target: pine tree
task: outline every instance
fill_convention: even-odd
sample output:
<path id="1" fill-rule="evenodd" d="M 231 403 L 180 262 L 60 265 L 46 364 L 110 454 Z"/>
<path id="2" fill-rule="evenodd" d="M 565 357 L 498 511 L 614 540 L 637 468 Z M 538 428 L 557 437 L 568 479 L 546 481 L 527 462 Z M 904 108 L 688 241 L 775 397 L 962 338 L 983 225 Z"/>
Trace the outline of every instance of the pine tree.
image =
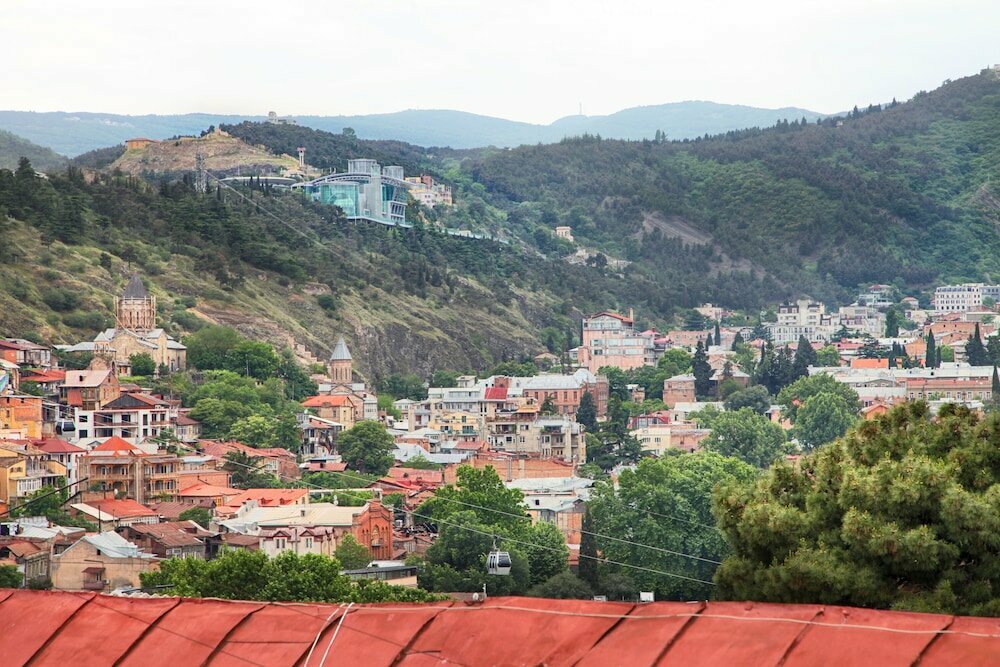
<path id="1" fill-rule="evenodd" d="M 692 371 L 695 378 L 695 392 L 697 397 L 701 397 L 710 395 L 712 369 L 707 359 L 707 355 L 703 345 L 699 340 L 692 361 Z"/>
<path id="2" fill-rule="evenodd" d="M 595 430 L 597 425 L 596 418 L 596 406 L 593 395 L 588 390 L 582 395 L 576 415 L 576 421 L 582 425 L 589 431 Z"/>
<path id="3" fill-rule="evenodd" d="M 936 350 L 936 342 L 932 331 L 927 334 L 925 361 L 925 368 L 937 368 L 940 364 L 940 359 Z"/>

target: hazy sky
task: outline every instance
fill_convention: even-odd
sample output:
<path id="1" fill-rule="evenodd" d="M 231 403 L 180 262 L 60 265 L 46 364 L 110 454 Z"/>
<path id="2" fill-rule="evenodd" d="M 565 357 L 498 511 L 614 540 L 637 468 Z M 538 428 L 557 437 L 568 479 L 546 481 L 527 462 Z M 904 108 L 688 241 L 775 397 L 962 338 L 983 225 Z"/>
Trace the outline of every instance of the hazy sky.
<path id="1" fill-rule="evenodd" d="M 0 109 L 162 113 L 203 112 L 257 114 L 265 113 L 338 115 L 389 112 L 409 108 L 449 108 L 544 124 L 575 112 L 582 102 L 584 114 L 604 114 L 632 106 L 696 99 L 769 107 L 798 106 L 826 113 L 911 95 L 1000 61 L 1000 0 L 697 0 L 686 2 L 577 1 L 373 0 L 291 0 L 219 2 L 211 0 L 0 0 L 0 40 L 5 58 L 0 68 Z"/>

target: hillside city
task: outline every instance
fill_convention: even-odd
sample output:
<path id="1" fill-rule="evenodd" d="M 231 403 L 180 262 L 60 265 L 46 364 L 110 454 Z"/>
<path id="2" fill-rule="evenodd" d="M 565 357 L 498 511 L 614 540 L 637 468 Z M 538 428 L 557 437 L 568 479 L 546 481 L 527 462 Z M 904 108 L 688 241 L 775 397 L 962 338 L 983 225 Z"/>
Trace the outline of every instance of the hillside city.
<path id="1" fill-rule="evenodd" d="M 1000 665 L 1000 66 L 994 58 L 1000 6 L 879 3 L 694 5 L 546 3 L 527 6 L 348 4 L 331 11 L 250 3 L 53 4 L 0 6 L 0 37 L 16 56 L 0 79 L 0 519 L 0 667 L 20 665 L 508 665 L 568 667 L 615 665 Z"/>

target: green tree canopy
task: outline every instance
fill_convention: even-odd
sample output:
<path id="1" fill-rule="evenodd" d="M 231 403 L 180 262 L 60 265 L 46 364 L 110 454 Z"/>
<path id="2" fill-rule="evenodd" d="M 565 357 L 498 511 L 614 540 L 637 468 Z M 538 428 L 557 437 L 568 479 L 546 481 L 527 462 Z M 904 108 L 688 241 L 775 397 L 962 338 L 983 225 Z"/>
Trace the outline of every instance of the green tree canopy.
<path id="1" fill-rule="evenodd" d="M 130 360 L 133 376 L 151 376 L 155 374 L 157 369 L 156 364 L 152 357 L 147 353 L 138 353 L 131 355 Z"/>
<path id="2" fill-rule="evenodd" d="M 766 388 L 760 385 L 756 385 L 735 392 L 729 395 L 724 402 L 725 409 L 729 411 L 734 411 L 745 407 L 750 409 L 759 414 L 763 414 L 769 410 L 771 403 L 771 397 Z"/>
<path id="3" fill-rule="evenodd" d="M 716 578 L 721 599 L 848 605 L 991 616 L 1000 615 L 1000 493 L 1000 414 L 980 419 L 965 406 L 946 404 L 932 421 L 926 403 L 918 401 L 894 407 L 886 416 L 867 422 L 799 461 L 796 466 L 779 463 L 757 481 L 734 483 L 715 492 L 715 511 L 734 553 L 720 568 Z"/>
<path id="4" fill-rule="evenodd" d="M 590 599 L 594 595 L 593 590 L 589 584 L 567 570 L 554 575 L 548 579 L 532 587 L 528 592 L 528 596 L 552 599 Z"/>
<path id="5" fill-rule="evenodd" d="M 849 404 L 841 394 L 822 392 L 806 399 L 798 409 L 792 434 L 806 451 L 811 451 L 816 448 L 844 435 L 850 427 L 854 425 L 858 418 L 854 406 Z"/>
<path id="6" fill-rule="evenodd" d="M 226 454 L 223 469 L 230 473 L 231 485 L 235 488 L 243 489 L 258 488 L 273 488 L 280 485 L 280 480 L 264 470 L 263 464 L 259 458 L 255 458 L 242 451 L 233 451 Z"/>
<path id="7" fill-rule="evenodd" d="M 347 534 L 343 538 L 335 551 L 335 556 L 339 561 L 343 569 L 349 570 L 364 568 L 373 560 L 371 554 L 365 546 L 357 542 L 353 535 Z"/>
<path id="8" fill-rule="evenodd" d="M 621 563 L 711 582 L 716 567 L 713 563 L 666 553 L 664 549 L 720 562 L 729 552 L 723 535 L 714 528 L 715 521 L 711 511 L 711 490 L 720 483 L 733 481 L 748 482 L 756 477 L 756 470 L 743 462 L 708 451 L 694 453 L 642 460 L 635 470 L 623 470 L 616 489 L 611 483 L 598 484 L 590 504 L 594 533 L 635 543 L 615 541 L 600 537 L 592 537 L 602 557 Z M 599 566 L 603 589 L 610 574 L 626 575 L 644 590 L 655 590 L 660 598 L 689 600 L 710 598 L 713 589 L 711 585 L 602 562 Z"/>
<path id="9" fill-rule="evenodd" d="M 809 397 L 822 393 L 831 393 L 841 396 L 854 414 L 858 413 L 861 406 L 856 393 L 848 386 L 835 380 L 832 376 L 824 373 L 814 375 L 801 378 L 780 391 L 777 397 L 777 402 L 784 407 L 784 414 L 794 425 L 799 409 Z"/>
<path id="10" fill-rule="evenodd" d="M 5 588 L 20 588 L 23 577 L 15 565 L 0 565 L 0 589 Z"/>
<path id="11" fill-rule="evenodd" d="M 440 599 L 421 590 L 387 585 L 381 582 L 362 582 L 356 585 L 345 575 L 340 574 L 341 564 L 337 559 L 315 554 L 300 555 L 287 551 L 271 559 L 264 552 L 237 549 L 225 551 L 214 560 L 172 558 L 161 562 L 159 571 L 140 573 L 143 587 L 170 586 L 165 592 L 184 597 L 212 597 L 241 600 L 317 602 L 376 602 L 387 601 L 424 602 Z"/>
<path id="12" fill-rule="evenodd" d="M 742 408 L 734 412 L 722 412 L 713 422 L 710 433 L 702 442 L 702 446 L 709 450 L 728 456 L 736 457 L 749 464 L 763 469 L 777 459 L 791 451 L 783 428 L 749 408 Z"/>
<path id="13" fill-rule="evenodd" d="M 201 370 L 220 369 L 227 368 L 227 361 L 228 353 L 243 339 L 238 332 L 228 327 L 217 325 L 208 325 L 184 338 L 183 341 L 187 348 L 186 357 L 188 363 Z"/>
<path id="14" fill-rule="evenodd" d="M 393 464 L 394 439 L 382 423 L 365 420 L 357 423 L 351 428 L 340 433 L 336 443 L 337 451 L 352 470 L 384 476 Z"/>
<path id="15" fill-rule="evenodd" d="M 576 421 L 582 425 L 589 431 L 593 430 L 597 427 L 596 404 L 595 399 L 590 391 L 585 391 L 581 398 L 579 407 L 576 414 Z"/>
<path id="16" fill-rule="evenodd" d="M 657 362 L 657 367 L 666 373 L 666 377 L 671 377 L 676 375 L 688 373 L 691 369 L 692 357 L 687 351 L 681 348 L 672 348 L 665 351 Z"/>
<path id="17" fill-rule="evenodd" d="M 193 507 L 180 513 L 178 517 L 181 521 L 193 521 L 204 528 L 208 527 L 212 519 L 212 514 L 208 509 L 201 507 Z"/>
<path id="18" fill-rule="evenodd" d="M 840 355 L 838 350 L 832 345 L 826 345 L 816 352 L 816 364 L 821 367 L 834 367 L 840 365 Z"/>

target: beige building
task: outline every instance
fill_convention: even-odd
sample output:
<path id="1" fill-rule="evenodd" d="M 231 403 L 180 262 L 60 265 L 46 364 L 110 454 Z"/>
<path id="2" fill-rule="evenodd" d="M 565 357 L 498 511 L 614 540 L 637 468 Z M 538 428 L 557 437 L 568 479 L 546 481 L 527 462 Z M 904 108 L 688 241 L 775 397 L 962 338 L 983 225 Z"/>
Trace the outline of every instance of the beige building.
<path id="1" fill-rule="evenodd" d="M 676 449 L 688 452 L 693 452 L 700 448 L 700 441 L 709 435 L 711 429 L 700 429 L 688 424 L 651 424 L 631 431 L 631 434 L 639 440 L 642 451 L 652 453 L 659 457 L 667 450 Z"/>
<path id="2" fill-rule="evenodd" d="M 66 477 L 67 472 L 65 466 L 55 461 L 48 460 L 45 453 L 33 446 L 28 445 L 4 444 L 0 440 L 0 501 L 10 504 L 19 502 L 45 486 L 55 486 L 60 479 Z"/>
<path id="3" fill-rule="evenodd" d="M 50 570 L 54 590 L 109 592 L 119 588 L 135 588 L 141 586 L 140 573 L 159 570 L 159 560 L 151 554 L 143 552 L 135 545 L 114 532 L 109 531 L 85 536 L 61 553 L 52 555 Z"/>
<path id="4" fill-rule="evenodd" d="M 149 294 L 138 275 L 133 275 L 122 294 L 114 300 L 116 327 L 103 331 L 94 339 L 93 351 L 98 360 L 113 361 L 120 374 L 131 374 L 131 356 L 145 353 L 151 357 L 158 368 L 164 367 L 171 372 L 184 369 L 186 365 L 186 347 L 165 333 L 164 329 L 156 328 L 156 297 Z"/>

